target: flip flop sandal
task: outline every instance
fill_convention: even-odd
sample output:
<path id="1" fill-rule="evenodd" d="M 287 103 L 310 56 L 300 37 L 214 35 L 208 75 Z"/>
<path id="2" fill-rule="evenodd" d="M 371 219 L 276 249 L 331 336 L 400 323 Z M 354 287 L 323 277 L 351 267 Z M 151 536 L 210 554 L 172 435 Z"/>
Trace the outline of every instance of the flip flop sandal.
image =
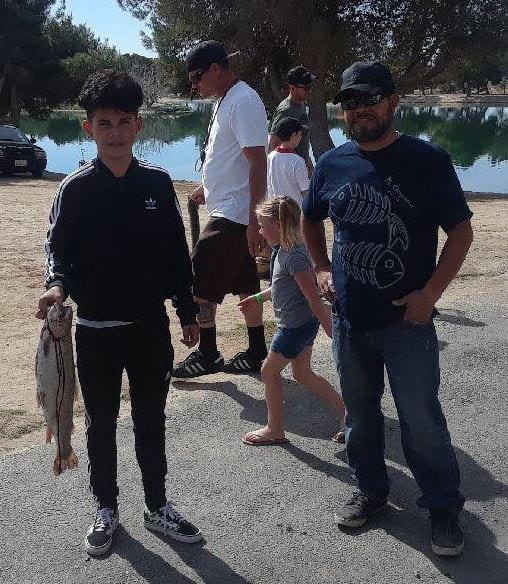
<path id="1" fill-rule="evenodd" d="M 280 445 L 289 443 L 289 439 L 285 438 L 274 439 L 262 436 L 254 432 L 250 432 L 243 437 L 242 442 L 245 444 L 253 446 L 261 446 Z"/>

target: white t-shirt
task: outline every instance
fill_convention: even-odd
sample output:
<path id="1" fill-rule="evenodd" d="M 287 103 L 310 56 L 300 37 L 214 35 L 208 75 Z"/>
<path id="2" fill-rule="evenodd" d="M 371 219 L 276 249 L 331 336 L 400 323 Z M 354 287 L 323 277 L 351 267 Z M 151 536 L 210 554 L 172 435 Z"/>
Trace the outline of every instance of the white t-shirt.
<path id="1" fill-rule="evenodd" d="M 277 196 L 287 196 L 293 198 L 301 208 L 302 202 L 302 191 L 308 191 L 310 180 L 309 182 L 308 171 L 304 159 L 293 151 L 289 151 L 278 148 L 269 153 L 267 160 L 268 173 L 267 180 L 267 186 L 268 198 L 273 198 Z"/>
<path id="2" fill-rule="evenodd" d="M 224 217 L 235 222 L 247 225 L 249 221 L 250 194 L 249 183 L 249 172 L 250 166 L 243 152 L 243 148 L 261 146 L 266 148 L 267 120 L 265 108 L 258 94 L 243 81 L 238 81 L 227 93 L 221 103 L 211 127 L 202 176 L 206 204 L 209 216 Z M 219 103 L 216 103 L 214 114 Z"/>

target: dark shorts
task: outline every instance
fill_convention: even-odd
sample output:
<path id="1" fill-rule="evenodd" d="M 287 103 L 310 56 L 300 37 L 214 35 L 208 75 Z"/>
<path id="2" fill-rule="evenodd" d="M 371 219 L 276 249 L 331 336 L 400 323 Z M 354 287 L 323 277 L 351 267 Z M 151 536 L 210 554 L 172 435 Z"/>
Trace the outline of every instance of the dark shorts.
<path id="1" fill-rule="evenodd" d="M 260 286 L 255 259 L 249 253 L 246 236 L 246 226 L 221 217 L 212 217 L 204 228 L 196 245 L 191 255 L 195 277 L 194 293 L 196 297 L 216 303 L 221 303 L 226 294 L 254 294 L 260 291 Z"/>
<path id="2" fill-rule="evenodd" d="M 270 349 L 274 352 L 282 354 L 286 359 L 294 359 L 306 348 L 313 345 L 315 339 L 320 325 L 319 320 L 313 317 L 298 327 L 294 328 L 278 327 L 271 344 Z"/>

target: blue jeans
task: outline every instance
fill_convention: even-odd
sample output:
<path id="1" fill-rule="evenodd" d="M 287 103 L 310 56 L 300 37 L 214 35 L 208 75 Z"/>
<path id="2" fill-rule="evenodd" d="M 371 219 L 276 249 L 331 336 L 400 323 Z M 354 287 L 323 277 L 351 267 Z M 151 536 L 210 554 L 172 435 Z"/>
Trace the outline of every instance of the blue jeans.
<path id="1" fill-rule="evenodd" d="M 445 509 L 457 514 L 462 509 L 465 499 L 459 490 L 460 476 L 458 465 L 438 396 L 440 377 L 438 344 L 434 325 L 414 325 L 401 320 L 381 330 L 365 332 L 350 331 L 335 314 L 333 320 L 333 352 L 336 363 L 347 413 L 346 420 L 346 445 L 348 461 L 361 492 L 375 499 L 386 500 L 389 490 L 389 482 L 384 459 L 384 419 L 381 409 L 381 399 L 384 389 L 384 366 L 386 368 L 400 423 L 402 446 L 407 463 L 423 494 L 417 502 L 420 507 Z"/>

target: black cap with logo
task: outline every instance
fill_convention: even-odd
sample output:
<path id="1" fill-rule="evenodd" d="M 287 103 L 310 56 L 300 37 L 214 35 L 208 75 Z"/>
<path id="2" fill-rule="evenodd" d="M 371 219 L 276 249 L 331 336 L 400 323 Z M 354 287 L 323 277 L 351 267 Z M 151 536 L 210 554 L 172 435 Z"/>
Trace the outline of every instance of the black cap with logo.
<path id="1" fill-rule="evenodd" d="M 288 83 L 291 85 L 311 85 L 318 78 L 306 68 L 300 65 L 293 68 L 288 71 L 287 76 Z"/>
<path id="2" fill-rule="evenodd" d="M 301 122 L 295 118 L 291 117 L 284 117 L 277 123 L 272 133 L 277 136 L 280 140 L 285 141 L 289 139 L 295 132 L 307 130 L 307 127 L 301 124 Z"/>
<path id="3" fill-rule="evenodd" d="M 372 95 L 380 94 L 386 96 L 395 93 L 395 87 L 392 75 L 389 69 L 382 64 L 376 61 L 357 61 L 342 72 L 342 84 L 339 92 L 332 101 L 335 104 L 343 100 L 347 96 L 348 92 L 360 92 Z"/>
<path id="4" fill-rule="evenodd" d="M 223 45 L 217 41 L 211 40 L 204 41 L 195 46 L 188 54 L 186 58 L 186 68 L 188 72 L 199 70 L 207 70 L 213 63 L 224 64 L 228 64 L 228 55 Z"/>

